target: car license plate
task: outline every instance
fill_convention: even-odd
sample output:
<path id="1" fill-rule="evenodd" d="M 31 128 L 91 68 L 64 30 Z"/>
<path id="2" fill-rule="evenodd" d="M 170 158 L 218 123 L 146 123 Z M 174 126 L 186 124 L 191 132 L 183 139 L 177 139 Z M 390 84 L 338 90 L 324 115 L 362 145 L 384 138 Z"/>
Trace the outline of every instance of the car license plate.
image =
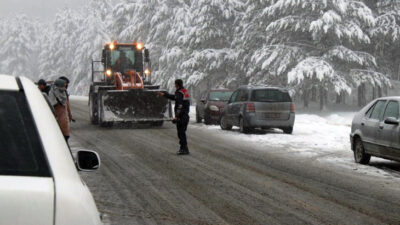
<path id="1" fill-rule="evenodd" d="M 266 113 L 265 116 L 267 118 L 271 118 L 275 119 L 276 118 L 280 118 L 280 113 Z"/>

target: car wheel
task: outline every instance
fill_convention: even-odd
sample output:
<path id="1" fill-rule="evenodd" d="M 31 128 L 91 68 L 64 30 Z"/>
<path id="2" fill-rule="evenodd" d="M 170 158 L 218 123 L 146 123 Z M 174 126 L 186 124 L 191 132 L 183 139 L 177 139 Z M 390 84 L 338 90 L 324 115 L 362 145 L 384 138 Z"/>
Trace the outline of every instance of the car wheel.
<path id="1" fill-rule="evenodd" d="M 371 155 L 365 153 L 365 148 L 364 150 L 363 144 L 360 138 L 356 138 L 355 143 L 354 156 L 355 162 L 362 164 L 364 164 L 364 165 L 369 163 L 371 156 Z"/>
<path id="2" fill-rule="evenodd" d="M 220 120 L 220 126 L 222 130 L 230 130 L 232 129 L 232 125 L 228 124 L 226 120 L 226 118 L 227 117 L 223 116 L 222 117 Z"/>
<path id="3" fill-rule="evenodd" d="M 289 128 L 284 128 L 283 131 L 285 134 L 292 134 L 293 132 L 293 127 L 287 127 Z"/>
<path id="4" fill-rule="evenodd" d="M 202 118 L 200 116 L 198 111 L 196 109 L 196 123 L 201 123 L 202 122 Z"/>
<path id="5" fill-rule="evenodd" d="M 241 117 L 240 118 L 239 124 L 240 132 L 242 133 L 246 133 L 244 134 L 250 133 L 252 129 L 246 126 L 245 123 L 244 119 Z"/>

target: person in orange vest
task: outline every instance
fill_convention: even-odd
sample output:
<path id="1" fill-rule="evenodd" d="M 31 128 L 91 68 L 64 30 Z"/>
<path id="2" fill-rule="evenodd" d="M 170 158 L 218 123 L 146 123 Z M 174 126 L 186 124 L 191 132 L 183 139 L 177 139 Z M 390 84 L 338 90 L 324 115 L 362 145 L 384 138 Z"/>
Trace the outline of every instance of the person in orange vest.
<path id="1" fill-rule="evenodd" d="M 174 109 L 175 113 L 175 117 L 172 122 L 175 123 L 177 127 L 177 131 L 180 145 L 180 150 L 176 153 L 179 155 L 185 155 L 189 154 L 189 150 L 187 142 L 186 133 L 187 128 L 189 123 L 190 100 L 190 96 L 188 91 L 183 87 L 183 81 L 180 79 L 176 79 L 175 82 L 176 91 L 174 95 L 170 94 L 166 92 L 158 92 L 158 96 L 163 96 L 171 100 L 175 100 L 175 107 Z"/>

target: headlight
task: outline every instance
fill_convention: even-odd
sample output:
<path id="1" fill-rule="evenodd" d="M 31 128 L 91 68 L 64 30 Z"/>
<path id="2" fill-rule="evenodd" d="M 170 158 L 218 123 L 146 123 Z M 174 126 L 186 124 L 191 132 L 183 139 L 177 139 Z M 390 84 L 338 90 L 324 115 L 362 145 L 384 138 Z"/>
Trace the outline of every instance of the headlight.
<path id="1" fill-rule="evenodd" d="M 219 111 L 219 108 L 217 106 L 213 105 L 209 106 L 209 109 L 212 111 Z"/>
<path id="2" fill-rule="evenodd" d="M 138 50 L 142 50 L 143 48 L 143 43 L 139 42 L 136 44 L 136 47 Z"/>
<path id="3" fill-rule="evenodd" d="M 144 73 L 145 73 L 148 77 L 151 73 L 150 69 L 146 68 L 148 69 L 145 69 Z"/>
<path id="4" fill-rule="evenodd" d="M 112 70 L 111 69 L 107 69 L 106 71 L 106 75 L 109 76 L 113 75 L 112 74 Z"/>
<path id="5" fill-rule="evenodd" d="M 115 48 L 115 44 L 113 42 L 109 44 L 109 48 L 110 50 L 114 50 Z"/>

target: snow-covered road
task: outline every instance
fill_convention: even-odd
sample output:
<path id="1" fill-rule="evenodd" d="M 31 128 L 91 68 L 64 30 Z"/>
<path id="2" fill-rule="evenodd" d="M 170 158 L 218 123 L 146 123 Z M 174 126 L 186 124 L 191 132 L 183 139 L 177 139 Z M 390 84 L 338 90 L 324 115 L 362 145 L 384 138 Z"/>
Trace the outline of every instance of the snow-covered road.
<path id="1" fill-rule="evenodd" d="M 298 114 L 294 135 L 285 135 L 278 131 L 259 132 L 248 135 L 240 134 L 237 130 L 229 131 L 221 131 L 218 126 L 207 126 L 195 123 L 192 119 L 187 133 L 192 154 L 182 157 L 176 156 L 178 142 L 174 125 L 166 122 L 163 127 L 146 127 L 134 129 L 123 127 L 103 128 L 91 125 L 88 116 L 87 100 L 77 101 L 75 98 L 72 102 L 72 110 L 77 122 L 72 124 L 71 146 L 91 149 L 99 152 L 102 162 L 101 169 L 92 174 L 81 173 L 93 193 L 100 211 L 108 215 L 112 224 L 288 224 L 399 224 L 400 220 L 399 190 L 398 168 L 391 172 L 384 170 L 400 164 L 388 161 L 380 162 L 373 160 L 371 167 L 354 164 L 348 142 L 349 122 L 352 116 L 344 114 L 322 116 Z"/>
<path id="2" fill-rule="evenodd" d="M 191 120 L 190 129 L 197 129 L 205 131 L 226 141 L 235 140 L 239 140 L 260 151 L 273 151 L 288 155 L 288 157 L 297 157 L 306 160 L 312 159 L 315 162 L 325 163 L 327 166 L 340 168 L 346 170 L 351 170 L 357 173 L 383 177 L 390 179 L 400 178 L 400 163 L 388 160 L 372 157 L 371 161 L 369 165 L 362 165 L 354 163 L 353 154 L 350 147 L 349 135 L 351 131 L 351 123 L 355 112 L 340 112 L 317 114 L 307 114 L 301 113 L 297 114 L 293 134 L 291 135 L 284 134 L 281 130 L 275 129 L 264 131 L 258 130 L 251 134 L 244 134 L 240 133 L 238 128 L 234 127 L 231 131 L 224 131 L 217 125 L 207 125 L 195 122 L 195 106 L 192 106 L 190 114 Z M 70 96 L 74 101 L 86 101 L 89 99 L 84 96 Z"/>

